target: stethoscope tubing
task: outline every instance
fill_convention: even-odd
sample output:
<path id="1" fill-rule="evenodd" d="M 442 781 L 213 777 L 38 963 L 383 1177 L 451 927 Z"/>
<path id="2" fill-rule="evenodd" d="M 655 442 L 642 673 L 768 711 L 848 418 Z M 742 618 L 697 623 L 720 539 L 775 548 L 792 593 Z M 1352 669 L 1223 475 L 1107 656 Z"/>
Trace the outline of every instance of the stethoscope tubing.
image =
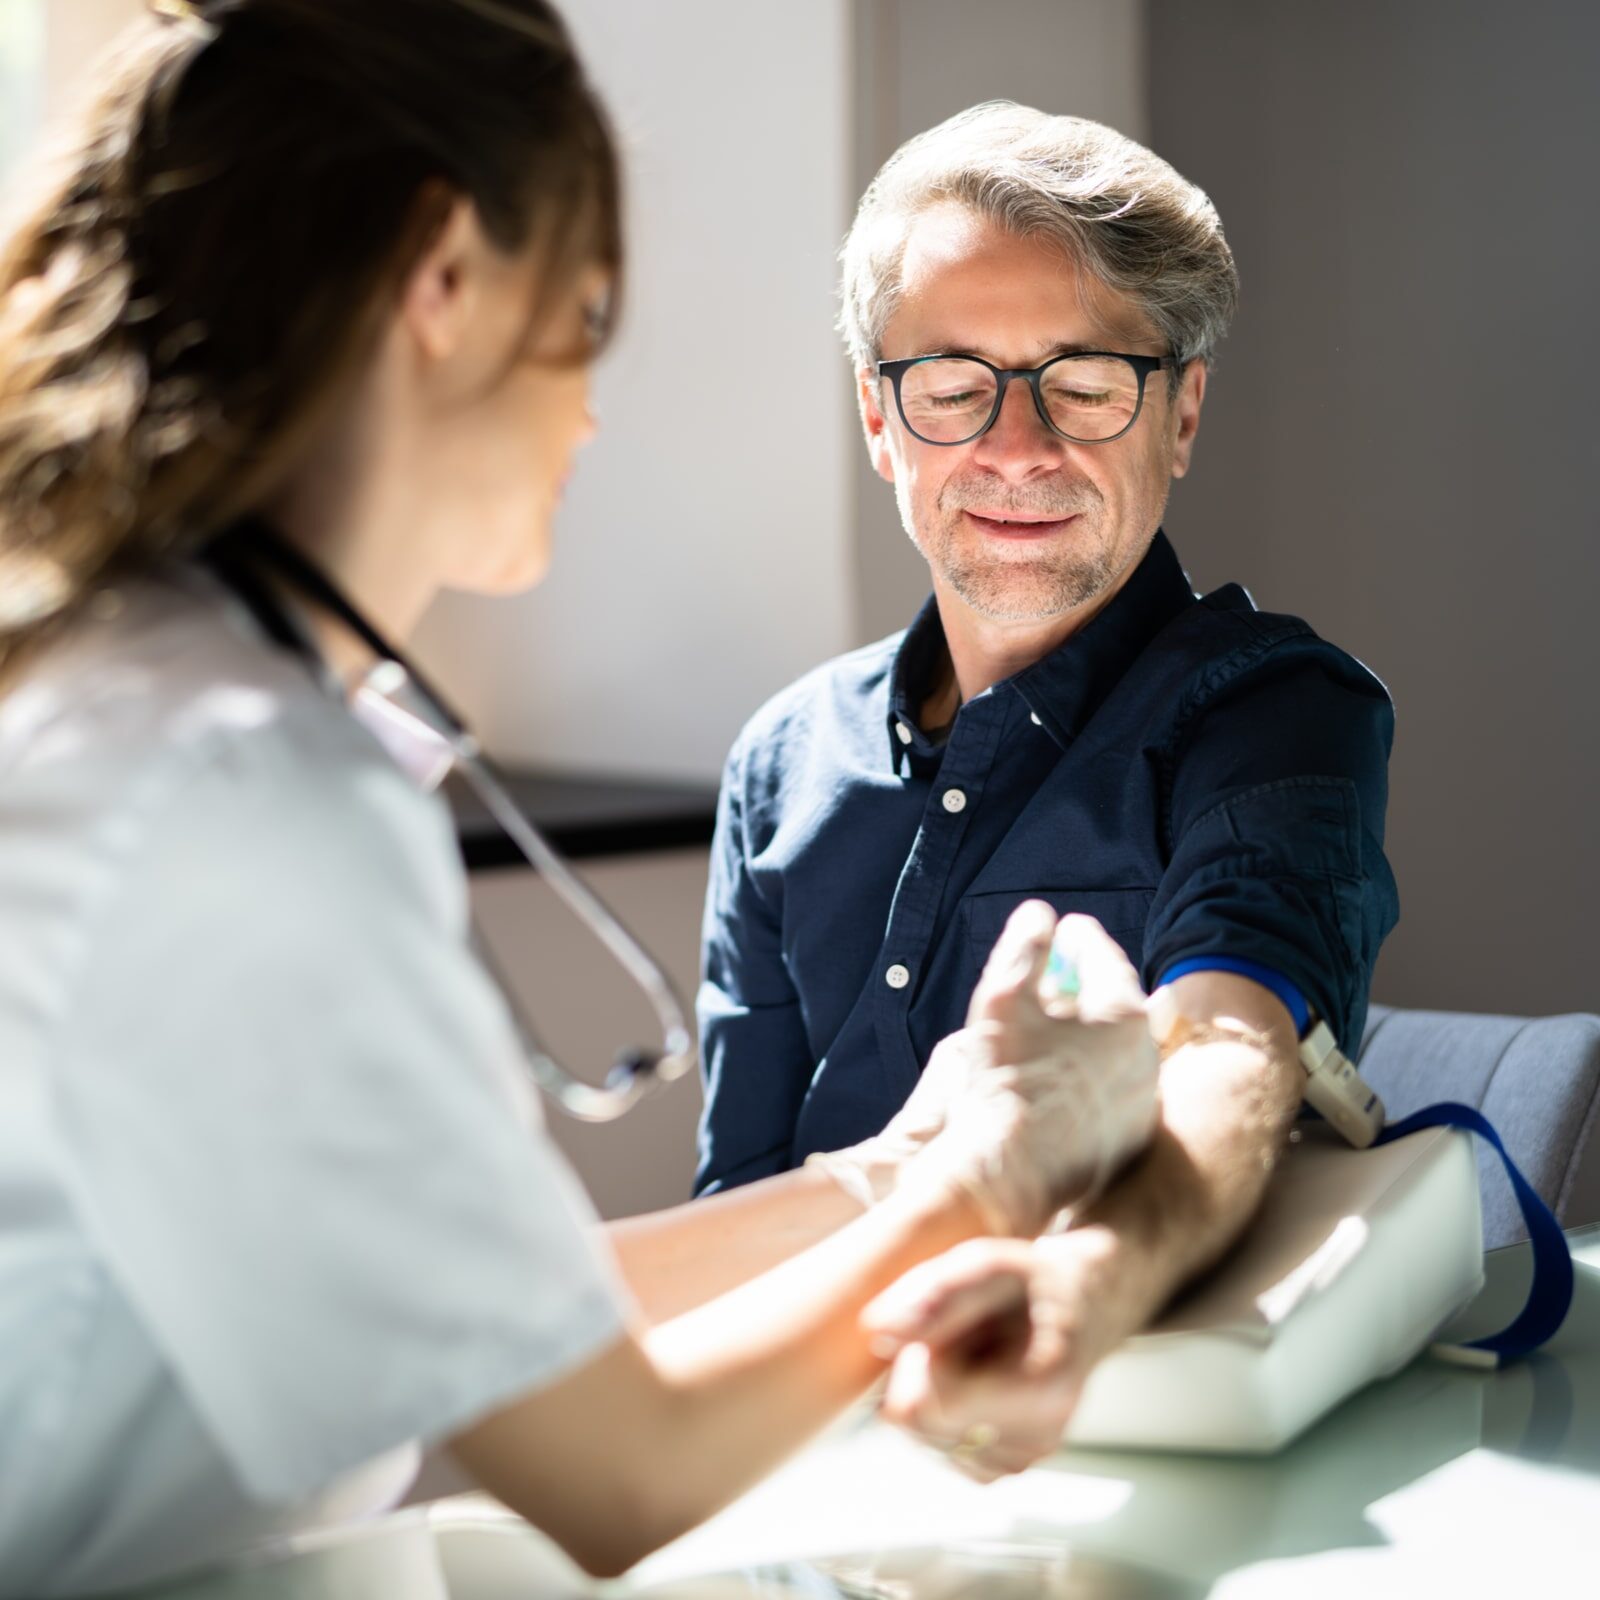
<path id="1" fill-rule="evenodd" d="M 541 1045 L 508 980 L 482 940 L 477 953 L 500 991 L 519 1032 L 528 1071 L 540 1088 L 569 1116 L 589 1122 L 613 1121 L 650 1093 L 693 1070 L 697 1057 L 683 1008 L 664 971 L 622 921 L 555 850 L 517 804 L 469 728 L 425 677 L 364 618 L 323 572 L 264 522 L 251 518 L 206 550 L 207 560 L 276 640 L 320 661 L 309 639 L 287 617 L 260 577 L 268 569 L 305 598 L 327 610 L 356 635 L 379 660 L 366 685 L 444 740 L 456 770 L 493 819 L 565 904 L 583 922 L 644 993 L 658 1021 L 663 1044 L 656 1051 L 637 1047 L 620 1052 L 603 1085 L 591 1085 L 567 1070 Z"/>

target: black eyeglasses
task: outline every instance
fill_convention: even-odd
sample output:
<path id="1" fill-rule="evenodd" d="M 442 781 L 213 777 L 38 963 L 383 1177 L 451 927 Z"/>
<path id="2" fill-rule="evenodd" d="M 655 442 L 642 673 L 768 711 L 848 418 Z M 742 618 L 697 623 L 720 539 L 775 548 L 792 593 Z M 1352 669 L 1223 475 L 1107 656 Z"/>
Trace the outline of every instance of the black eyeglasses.
<path id="1" fill-rule="evenodd" d="M 976 356 L 932 355 L 878 362 L 878 376 L 891 380 L 901 420 L 915 437 L 930 444 L 949 446 L 971 442 L 994 425 L 1011 379 L 1028 381 L 1039 416 L 1052 431 L 1075 443 L 1110 442 L 1128 431 L 1139 417 L 1147 378 L 1157 370 L 1178 368 L 1176 357 L 1099 352 L 1063 354 L 1032 369 L 1001 369 Z"/>

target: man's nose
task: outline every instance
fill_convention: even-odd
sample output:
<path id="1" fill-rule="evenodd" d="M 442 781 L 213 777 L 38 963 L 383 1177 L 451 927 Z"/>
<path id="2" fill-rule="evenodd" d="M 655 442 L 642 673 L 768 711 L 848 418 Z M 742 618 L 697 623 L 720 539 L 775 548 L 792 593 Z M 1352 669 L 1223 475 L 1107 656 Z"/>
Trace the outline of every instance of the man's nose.
<path id="1" fill-rule="evenodd" d="M 1013 378 L 1008 384 L 998 415 L 990 429 L 975 442 L 974 461 L 1013 479 L 1022 479 L 1040 470 L 1053 470 L 1059 467 L 1065 455 L 1065 442 L 1046 425 L 1037 410 L 1030 384 L 1024 378 Z"/>

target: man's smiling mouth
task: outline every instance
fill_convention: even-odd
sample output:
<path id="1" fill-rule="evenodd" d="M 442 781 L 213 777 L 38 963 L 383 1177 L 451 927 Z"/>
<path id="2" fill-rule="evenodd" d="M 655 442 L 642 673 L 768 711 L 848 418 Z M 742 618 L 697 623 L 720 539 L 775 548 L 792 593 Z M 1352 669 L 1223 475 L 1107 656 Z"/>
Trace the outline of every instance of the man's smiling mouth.
<path id="1" fill-rule="evenodd" d="M 1048 518 L 1035 515 L 994 515 L 967 510 L 963 513 L 980 531 L 998 536 L 1023 537 L 1040 537 L 1064 528 L 1075 519 L 1076 513 L 1070 513 L 1060 518 Z"/>

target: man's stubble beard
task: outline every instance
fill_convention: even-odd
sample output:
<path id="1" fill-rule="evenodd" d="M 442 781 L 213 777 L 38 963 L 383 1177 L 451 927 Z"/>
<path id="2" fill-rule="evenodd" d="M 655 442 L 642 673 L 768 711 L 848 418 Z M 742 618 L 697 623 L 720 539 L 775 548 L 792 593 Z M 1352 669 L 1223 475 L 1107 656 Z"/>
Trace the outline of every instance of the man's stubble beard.
<path id="1" fill-rule="evenodd" d="M 987 509 L 1002 509 L 994 495 L 978 495 L 946 483 L 937 512 L 939 520 L 926 535 L 919 534 L 908 498 L 896 483 L 896 493 L 903 525 L 914 545 L 954 593 L 975 612 L 998 622 L 1044 621 L 1090 603 L 1111 589 L 1119 573 L 1102 534 L 1103 500 L 1086 484 L 1070 496 L 1031 497 L 1005 496 L 1004 509 L 1036 516 L 1076 516 L 1079 520 L 1067 549 L 1047 549 L 1029 561 L 986 557 L 980 547 L 961 547 L 961 516 L 966 503 L 983 503 Z"/>

